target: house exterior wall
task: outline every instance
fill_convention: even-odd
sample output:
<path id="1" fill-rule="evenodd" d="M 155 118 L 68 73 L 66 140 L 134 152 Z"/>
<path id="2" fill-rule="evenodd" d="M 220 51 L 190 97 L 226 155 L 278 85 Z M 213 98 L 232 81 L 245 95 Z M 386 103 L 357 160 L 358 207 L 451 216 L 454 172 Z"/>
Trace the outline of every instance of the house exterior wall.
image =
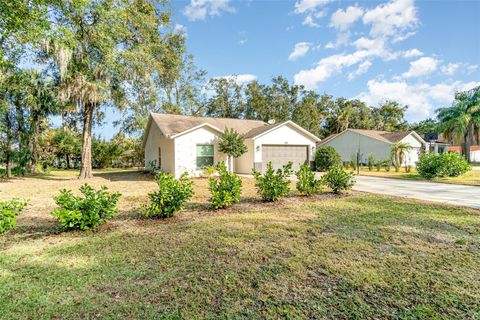
<path id="1" fill-rule="evenodd" d="M 411 165 L 415 165 L 417 161 L 418 162 L 421 151 L 423 145 L 422 144 L 414 135 L 410 134 L 400 141 L 407 144 L 411 146 L 413 148 L 407 152 L 403 162 L 401 166 Z"/>
<path id="2" fill-rule="evenodd" d="M 340 155 L 343 162 L 352 161 L 352 158 L 356 159 L 357 150 L 360 149 L 361 158 L 361 162 L 366 163 L 370 154 L 372 154 L 377 162 L 379 160 L 383 161 L 389 158 L 391 153 L 391 144 L 374 139 L 358 133 L 350 131 L 346 131 L 333 139 L 322 145 L 323 146 L 331 146 L 335 148 Z"/>
<path id="3" fill-rule="evenodd" d="M 245 143 L 247 147 L 247 152 L 240 157 L 235 159 L 235 168 L 237 173 L 246 174 L 251 174 L 252 172 L 254 160 L 254 152 L 255 154 L 254 141 L 251 139 L 247 139 L 246 138 Z"/>
<path id="4" fill-rule="evenodd" d="M 175 176 L 179 177 L 183 172 L 187 172 L 191 176 L 200 176 L 202 173 L 202 169 L 197 167 L 196 161 L 197 155 L 197 144 L 214 144 L 214 163 L 221 161 L 226 161 L 226 156 L 218 151 L 218 147 L 219 133 L 212 129 L 204 127 L 202 127 L 180 136 L 174 139 L 175 149 Z"/>
<path id="5" fill-rule="evenodd" d="M 173 140 L 164 137 L 160 130 L 157 126 L 153 124 L 150 128 L 145 145 L 145 167 L 149 169 L 151 162 L 158 169 L 159 150 L 157 149 L 161 148 L 162 161 L 160 170 L 174 174 L 175 174 L 174 147 Z"/>
<path id="6" fill-rule="evenodd" d="M 309 137 L 299 132 L 293 128 L 288 125 L 284 125 L 279 127 L 274 130 L 263 135 L 253 140 L 253 164 L 257 170 L 261 171 L 264 168 L 261 168 L 262 160 L 262 145 L 304 145 L 308 146 L 309 152 L 309 162 L 314 160 L 316 141 Z"/>

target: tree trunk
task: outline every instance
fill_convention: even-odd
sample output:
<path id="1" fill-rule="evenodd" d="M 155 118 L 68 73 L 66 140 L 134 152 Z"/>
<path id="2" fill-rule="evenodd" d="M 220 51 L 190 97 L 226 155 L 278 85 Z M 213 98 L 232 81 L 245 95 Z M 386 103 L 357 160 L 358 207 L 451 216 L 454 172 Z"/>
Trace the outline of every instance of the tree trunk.
<path id="1" fill-rule="evenodd" d="M 464 147 L 465 157 L 468 163 L 469 162 L 470 163 L 471 162 L 470 155 L 471 146 L 473 141 L 474 132 L 474 128 L 473 124 L 472 124 L 468 126 L 467 132 L 464 137 Z"/>
<path id="2" fill-rule="evenodd" d="M 7 146 L 6 159 L 6 170 L 7 178 L 9 179 L 13 177 L 12 174 L 12 170 L 11 172 L 12 166 L 12 159 L 11 145 Z"/>
<path id="3" fill-rule="evenodd" d="M 84 108 L 83 119 L 82 149 L 81 156 L 81 167 L 80 172 L 79 179 L 87 179 L 93 177 L 92 166 L 92 128 L 94 105 L 92 104 L 86 104 Z"/>
<path id="4" fill-rule="evenodd" d="M 38 144 L 39 124 L 39 120 L 36 116 L 33 122 L 33 127 L 31 143 L 31 171 L 32 173 L 36 173 L 38 172 L 37 168 L 38 156 Z"/>

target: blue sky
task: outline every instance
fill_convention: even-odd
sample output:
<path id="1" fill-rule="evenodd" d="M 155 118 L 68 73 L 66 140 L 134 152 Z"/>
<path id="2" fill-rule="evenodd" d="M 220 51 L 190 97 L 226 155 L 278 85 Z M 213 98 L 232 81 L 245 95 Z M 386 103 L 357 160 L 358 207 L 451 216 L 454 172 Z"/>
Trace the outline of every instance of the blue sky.
<path id="1" fill-rule="evenodd" d="M 267 84 L 272 76 L 283 75 L 293 83 L 301 84 L 318 92 L 349 98 L 359 98 L 373 106 L 385 99 L 393 99 L 409 106 L 406 118 L 410 121 L 418 121 L 433 115 L 435 108 L 450 105 L 455 91 L 468 89 L 480 84 L 480 24 L 478 20 L 480 1 L 422 1 L 404 0 L 382 1 L 340 1 L 318 0 L 275 1 L 192 0 L 188 1 L 172 1 L 171 6 L 173 14 L 172 28 L 187 35 L 187 51 L 194 55 L 196 66 L 207 71 L 209 77 L 227 76 L 236 74 L 242 83 L 256 79 Z M 102 135 L 108 139 L 114 131 L 109 123 L 119 115 L 108 112 L 107 129 Z"/>

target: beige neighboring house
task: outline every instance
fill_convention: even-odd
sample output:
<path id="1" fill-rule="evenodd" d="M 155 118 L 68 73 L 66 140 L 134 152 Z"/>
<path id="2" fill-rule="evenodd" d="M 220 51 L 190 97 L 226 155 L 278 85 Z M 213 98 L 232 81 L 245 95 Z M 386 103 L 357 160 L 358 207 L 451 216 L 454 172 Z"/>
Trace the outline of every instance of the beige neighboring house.
<path id="1" fill-rule="evenodd" d="M 343 161 L 351 161 L 353 157 L 355 160 L 358 151 L 361 157 L 360 162 L 367 163 L 369 155 L 373 155 L 376 161 L 383 161 L 387 159 L 391 156 L 391 152 L 392 146 L 398 143 L 405 143 L 411 146 L 411 150 L 407 153 L 401 166 L 410 165 L 415 165 L 419 158 L 420 153 L 426 148 L 427 144 L 420 135 L 414 131 L 400 132 L 392 132 L 372 130 L 352 129 L 348 129 L 340 133 L 332 135 L 321 141 L 317 146 L 332 146 L 338 151 Z"/>
<path id="2" fill-rule="evenodd" d="M 243 174 L 251 174 L 253 168 L 261 172 L 265 170 L 267 162 L 271 161 L 274 168 L 278 168 L 292 160 L 294 169 L 298 169 L 300 164 L 312 162 L 314 158 L 316 144 L 320 139 L 292 121 L 271 124 L 255 120 L 230 119 L 151 113 L 144 135 L 143 145 L 145 152 L 145 167 L 154 167 L 163 171 L 172 173 L 175 177 L 179 177 L 183 172 L 187 172 L 190 176 L 199 176 L 205 166 L 213 165 L 220 161 L 226 161 L 227 157 L 218 150 L 218 143 L 221 133 L 227 128 L 232 128 L 244 137 L 248 150 L 244 155 L 234 160 L 234 171 Z"/>

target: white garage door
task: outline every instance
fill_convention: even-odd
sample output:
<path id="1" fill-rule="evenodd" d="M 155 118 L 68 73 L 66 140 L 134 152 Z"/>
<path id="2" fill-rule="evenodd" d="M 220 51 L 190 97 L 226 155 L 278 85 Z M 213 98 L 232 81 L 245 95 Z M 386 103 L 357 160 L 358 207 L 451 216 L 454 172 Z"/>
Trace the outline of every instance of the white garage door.
<path id="1" fill-rule="evenodd" d="M 288 163 L 290 160 L 293 164 L 293 170 L 298 170 L 301 164 L 308 163 L 308 146 L 304 145 L 262 145 L 262 169 L 265 170 L 268 162 L 272 162 L 273 169 L 277 169 Z"/>

